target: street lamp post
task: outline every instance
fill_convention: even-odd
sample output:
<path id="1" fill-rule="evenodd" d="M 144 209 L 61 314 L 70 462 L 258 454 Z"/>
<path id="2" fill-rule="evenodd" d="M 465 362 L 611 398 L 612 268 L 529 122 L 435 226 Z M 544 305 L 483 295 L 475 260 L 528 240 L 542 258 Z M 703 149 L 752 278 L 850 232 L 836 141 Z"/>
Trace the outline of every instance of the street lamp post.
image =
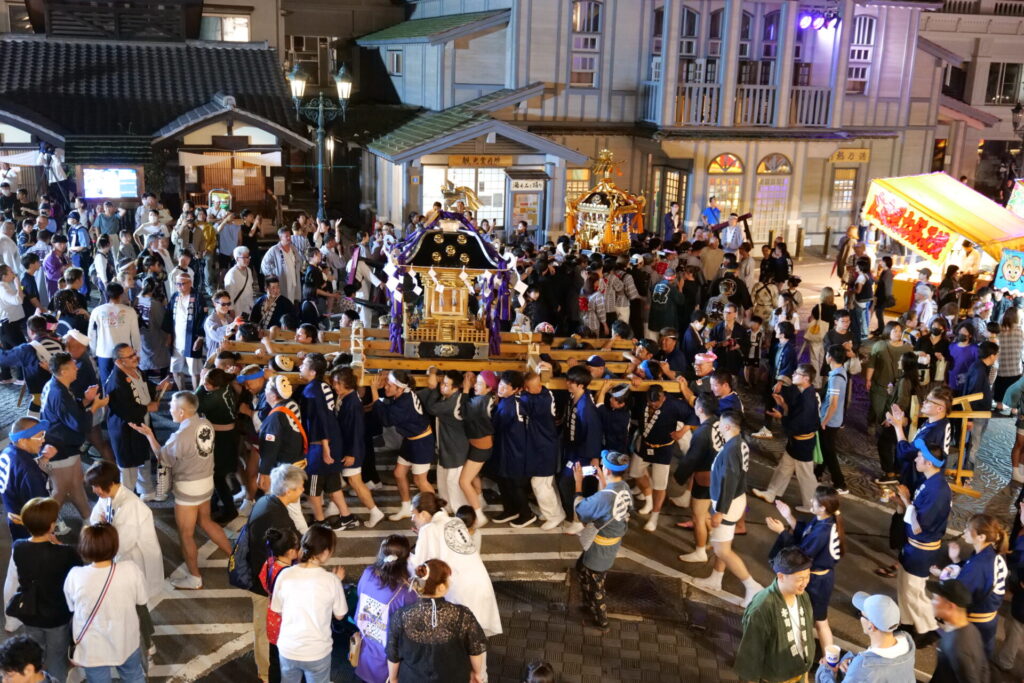
<path id="1" fill-rule="evenodd" d="M 1011 121 L 1014 132 L 1020 138 L 1021 142 L 1020 148 L 1018 152 L 1017 167 L 1017 176 L 1024 176 L 1024 104 L 1018 101 L 1016 105 L 1011 111 L 1012 117 Z"/>
<path id="2" fill-rule="evenodd" d="M 303 97 L 308 79 L 307 74 L 296 64 L 287 76 L 297 115 L 316 125 L 317 181 L 317 217 L 319 221 L 326 218 L 325 206 L 324 175 L 326 125 L 339 118 L 344 121 L 346 116 L 348 103 L 352 89 L 352 81 L 348 74 L 346 67 L 342 64 L 334 78 L 337 91 L 337 101 L 321 92 L 305 101 Z"/>

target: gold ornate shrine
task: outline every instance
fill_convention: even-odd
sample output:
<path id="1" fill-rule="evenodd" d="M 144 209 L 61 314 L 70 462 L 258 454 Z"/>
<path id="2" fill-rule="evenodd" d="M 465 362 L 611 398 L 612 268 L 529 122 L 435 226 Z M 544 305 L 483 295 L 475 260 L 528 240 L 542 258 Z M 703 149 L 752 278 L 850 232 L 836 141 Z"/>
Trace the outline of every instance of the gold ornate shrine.
<path id="1" fill-rule="evenodd" d="M 409 307 L 412 297 L 404 301 L 405 309 L 402 322 L 405 355 L 409 357 L 469 358 L 487 358 L 490 333 L 482 315 L 473 316 L 470 311 L 470 300 L 477 277 L 493 275 L 506 276 L 505 265 L 474 229 L 466 225 L 463 214 L 442 212 L 433 223 L 423 230 L 405 250 L 398 261 L 408 275 L 418 281 L 422 291 L 422 302 L 417 316 Z M 484 289 L 492 286 L 492 282 L 485 282 Z M 479 308 L 481 313 L 486 306 L 482 302 Z"/>
<path id="2" fill-rule="evenodd" d="M 606 149 L 601 151 L 592 169 L 595 176 L 600 178 L 597 185 L 574 198 L 566 197 L 566 228 L 568 233 L 574 236 L 579 248 L 610 254 L 622 254 L 628 252 L 630 245 L 630 233 L 643 233 L 643 215 L 647 200 L 641 195 L 634 195 L 617 187 L 611 178 L 616 166 L 621 163 L 613 161 L 613 153 Z"/>

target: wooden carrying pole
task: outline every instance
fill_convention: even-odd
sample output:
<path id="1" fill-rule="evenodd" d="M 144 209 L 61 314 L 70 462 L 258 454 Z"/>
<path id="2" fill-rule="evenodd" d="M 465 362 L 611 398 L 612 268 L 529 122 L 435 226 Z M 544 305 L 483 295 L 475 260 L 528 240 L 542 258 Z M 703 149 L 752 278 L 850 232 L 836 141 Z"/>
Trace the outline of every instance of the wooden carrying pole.
<path id="1" fill-rule="evenodd" d="M 965 479 L 973 478 L 973 469 L 965 469 L 966 442 L 969 429 L 969 421 L 973 419 L 984 419 L 991 418 L 991 411 L 975 411 L 970 409 L 970 402 L 984 398 L 982 393 L 977 393 L 952 399 L 955 408 L 947 417 L 951 420 L 960 420 L 960 436 L 957 451 L 957 462 L 955 468 L 946 468 L 944 471 L 947 476 L 952 476 L 950 487 L 954 492 L 964 494 L 978 499 L 982 494 L 964 483 Z"/>

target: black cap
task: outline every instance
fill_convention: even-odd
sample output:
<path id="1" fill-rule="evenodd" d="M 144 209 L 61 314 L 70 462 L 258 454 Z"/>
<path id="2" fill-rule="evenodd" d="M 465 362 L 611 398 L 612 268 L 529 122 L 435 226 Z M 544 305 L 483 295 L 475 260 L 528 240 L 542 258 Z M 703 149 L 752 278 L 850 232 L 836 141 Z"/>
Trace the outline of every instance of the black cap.
<path id="1" fill-rule="evenodd" d="M 926 585 L 927 590 L 946 599 L 961 608 L 967 608 L 972 599 L 971 593 L 963 583 L 955 579 L 948 579 L 939 581 L 929 581 Z"/>

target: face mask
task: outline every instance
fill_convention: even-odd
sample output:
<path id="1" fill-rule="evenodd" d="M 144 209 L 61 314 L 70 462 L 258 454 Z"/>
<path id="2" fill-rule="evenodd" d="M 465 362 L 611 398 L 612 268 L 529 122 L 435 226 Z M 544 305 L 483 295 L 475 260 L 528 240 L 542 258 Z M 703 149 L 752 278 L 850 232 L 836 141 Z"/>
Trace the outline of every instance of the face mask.
<path id="1" fill-rule="evenodd" d="M 943 330 L 940 328 L 932 328 L 930 331 L 932 336 L 939 336 L 942 334 Z"/>
<path id="2" fill-rule="evenodd" d="M 694 327 L 697 331 L 701 331 L 704 327 L 703 323 L 694 323 Z"/>
<path id="3" fill-rule="evenodd" d="M 960 334 L 958 338 L 959 338 L 959 341 L 963 342 L 967 342 L 970 340 L 970 336 L 966 334 Z"/>

